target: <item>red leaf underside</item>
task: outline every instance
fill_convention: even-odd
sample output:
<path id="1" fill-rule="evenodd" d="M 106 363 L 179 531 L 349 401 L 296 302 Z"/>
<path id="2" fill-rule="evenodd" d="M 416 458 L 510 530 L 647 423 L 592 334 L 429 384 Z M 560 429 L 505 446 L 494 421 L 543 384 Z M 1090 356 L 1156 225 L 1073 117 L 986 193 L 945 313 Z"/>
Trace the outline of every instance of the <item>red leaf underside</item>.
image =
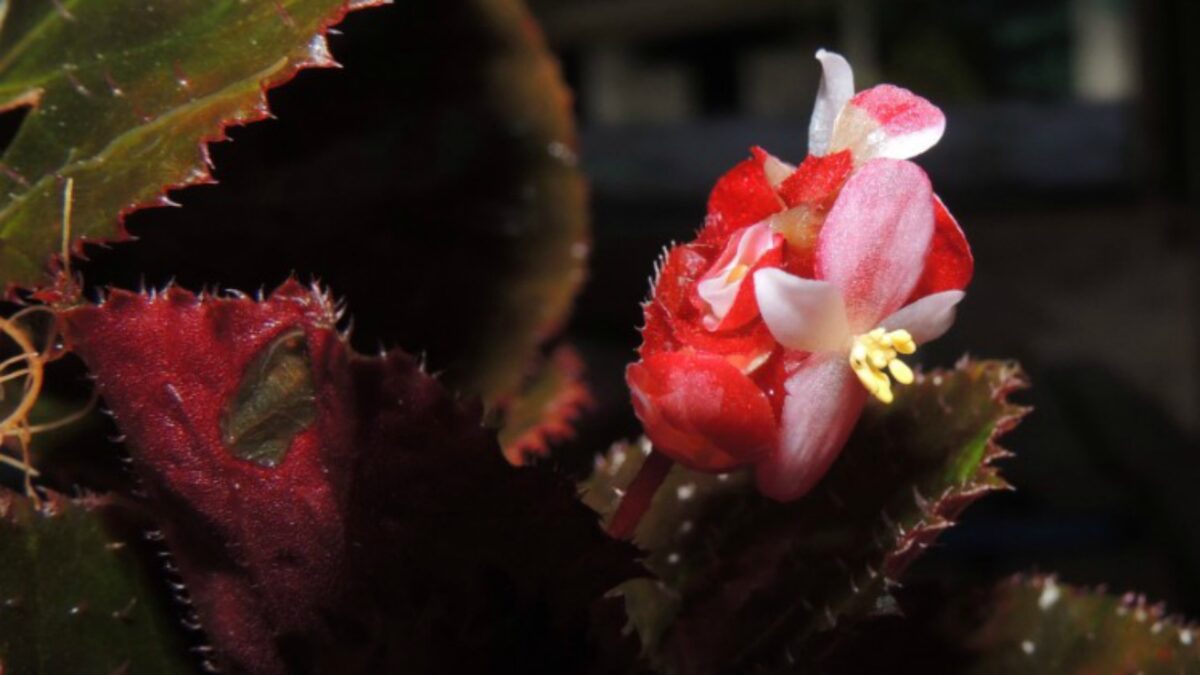
<path id="1" fill-rule="evenodd" d="M 371 359 L 352 352 L 335 329 L 336 310 L 325 295 L 290 281 L 263 301 L 201 297 L 175 287 L 151 296 L 114 290 L 105 303 L 65 311 L 62 322 L 69 345 L 87 363 L 130 446 L 135 465 L 203 624 L 228 672 L 272 674 L 314 668 L 323 672 L 420 672 L 487 669 L 500 662 L 533 669 L 574 670 L 597 662 L 589 621 L 603 592 L 637 572 L 630 548 L 607 539 L 567 483 L 541 469 L 509 467 L 493 437 L 479 425 L 479 409 L 461 405 L 402 352 Z M 264 383 L 282 393 L 247 397 L 242 382 L 264 363 L 276 364 Z M 258 449 L 254 437 L 278 441 L 281 433 L 287 441 L 267 459 L 226 443 L 233 437 Z M 314 410 L 312 424 L 280 423 L 270 412 L 305 410 L 305 387 Z M 298 362 L 311 368 L 309 383 L 294 372 Z M 283 360 L 263 357 L 271 349 L 285 349 Z"/>

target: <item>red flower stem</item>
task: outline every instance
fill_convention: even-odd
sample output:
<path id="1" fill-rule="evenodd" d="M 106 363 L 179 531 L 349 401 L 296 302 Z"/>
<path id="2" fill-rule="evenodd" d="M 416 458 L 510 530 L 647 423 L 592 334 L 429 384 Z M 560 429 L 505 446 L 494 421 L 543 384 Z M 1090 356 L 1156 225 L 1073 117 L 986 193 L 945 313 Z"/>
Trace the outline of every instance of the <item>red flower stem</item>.
<path id="1" fill-rule="evenodd" d="M 608 533 L 613 537 L 619 539 L 631 539 L 637 527 L 650 505 L 655 494 L 675 462 L 666 455 L 652 450 L 628 488 L 608 526 Z"/>

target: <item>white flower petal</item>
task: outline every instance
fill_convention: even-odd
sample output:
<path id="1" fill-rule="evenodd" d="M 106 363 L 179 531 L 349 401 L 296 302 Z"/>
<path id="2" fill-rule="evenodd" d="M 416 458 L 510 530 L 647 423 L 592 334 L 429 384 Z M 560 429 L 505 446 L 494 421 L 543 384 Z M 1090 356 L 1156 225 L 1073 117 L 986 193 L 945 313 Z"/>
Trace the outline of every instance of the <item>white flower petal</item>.
<path id="1" fill-rule="evenodd" d="M 778 189 L 782 183 L 786 181 L 795 171 L 796 167 L 781 160 L 767 152 L 762 163 L 764 173 L 772 187 Z"/>
<path id="2" fill-rule="evenodd" d="M 714 276 L 699 282 L 697 286 L 697 292 L 699 296 L 709 307 L 709 312 L 702 317 L 702 323 L 709 332 L 717 330 L 724 318 L 732 307 L 740 291 L 741 281 L 729 282 L 722 276 Z"/>
<path id="3" fill-rule="evenodd" d="M 908 331 L 918 345 L 926 343 L 936 339 L 945 333 L 953 323 L 955 318 L 956 306 L 966 294 L 961 290 L 951 290 L 928 295 L 902 308 L 882 321 L 880 325 L 889 330 L 897 330 L 902 329 Z"/>
<path id="4" fill-rule="evenodd" d="M 709 306 L 709 311 L 703 318 L 703 325 L 710 331 L 730 327 L 723 325 L 736 300 L 746 273 L 770 250 L 777 247 L 776 237 L 768 222 L 764 221 L 744 229 L 735 239 L 731 239 L 711 270 L 697 285 L 698 296 Z"/>
<path id="5" fill-rule="evenodd" d="M 852 68 L 842 55 L 821 49 L 817 51 L 816 58 L 820 61 L 823 71 L 822 77 L 809 127 L 808 153 L 815 156 L 825 155 L 828 150 L 835 125 L 838 117 L 847 103 L 854 95 L 854 81 Z"/>
<path id="6" fill-rule="evenodd" d="M 828 282 L 801 278 L 777 268 L 764 268 L 755 273 L 754 278 L 756 300 L 763 319 L 775 339 L 786 347 L 806 351 L 839 351 L 844 348 L 850 336 L 842 297 L 836 286 Z"/>
<path id="7" fill-rule="evenodd" d="M 923 153 L 937 144 L 944 134 L 945 128 L 944 118 L 940 123 L 935 123 L 930 126 L 907 133 L 890 135 L 886 135 L 877 145 L 875 156 L 902 159 L 912 158 Z"/>

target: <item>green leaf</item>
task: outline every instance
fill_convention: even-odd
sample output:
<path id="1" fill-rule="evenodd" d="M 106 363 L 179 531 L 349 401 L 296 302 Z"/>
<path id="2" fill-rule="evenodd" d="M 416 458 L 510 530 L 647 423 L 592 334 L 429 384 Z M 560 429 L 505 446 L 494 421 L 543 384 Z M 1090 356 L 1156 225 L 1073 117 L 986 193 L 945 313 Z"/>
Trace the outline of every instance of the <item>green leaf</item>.
<path id="1" fill-rule="evenodd" d="M 34 285 L 45 281 L 45 265 L 63 242 L 66 181 L 74 181 L 70 238 L 77 252 L 82 241 L 123 240 L 122 216 L 141 207 L 166 204 L 164 190 L 209 181 L 206 142 L 223 139 L 226 127 L 267 117 L 265 90 L 291 78 L 301 67 L 333 65 L 323 34 L 349 10 L 374 3 L 366 0 L 279 0 L 256 2 L 233 0 L 11 0 L 0 7 L 0 110 L 28 104 L 33 106 L 0 161 L 0 286 Z"/>
<path id="2" fill-rule="evenodd" d="M 1011 363 L 963 361 L 952 371 L 933 371 L 899 392 L 894 405 L 870 405 L 834 468 L 811 495 L 784 505 L 760 496 L 748 472 L 712 476 L 674 467 L 636 531 L 635 542 L 648 551 L 647 564 L 660 581 L 631 581 L 624 586 L 630 617 L 659 666 L 691 672 L 730 672 L 761 664 L 778 665 L 789 656 L 799 658 L 818 634 L 868 614 L 895 611 L 887 590 L 903 571 L 972 500 L 1007 485 L 990 464 L 1005 453 L 994 440 L 1018 421 L 1024 410 L 1007 402 L 1007 394 L 1024 383 L 1019 367 Z M 614 511 L 618 489 L 628 484 L 643 461 L 647 447 L 615 446 L 584 489 L 587 502 L 605 515 Z"/>
<path id="3" fill-rule="evenodd" d="M 588 244 L 586 186 L 577 165 L 576 134 L 569 92 L 533 18 L 520 0 L 471 0 L 455 3 L 424 0 L 409 4 L 416 23 L 427 36 L 417 40 L 438 40 L 427 54 L 445 62 L 441 50 L 465 51 L 477 72 L 466 78 L 432 62 L 434 76 L 418 75 L 419 81 L 436 85 L 435 101 L 418 105 L 418 116 L 428 115 L 427 105 L 442 113 L 437 122 L 444 148 L 454 149 L 457 156 L 443 157 L 437 166 L 418 156 L 415 176 L 440 183 L 436 191 L 420 184 L 405 189 L 450 197 L 467 187 L 472 205 L 452 207 L 439 198 L 421 229 L 444 226 L 447 217 L 456 219 L 451 225 L 464 232 L 462 241 L 471 241 L 479 219 L 490 232 L 473 241 L 474 246 L 487 246 L 494 276 L 471 286 L 481 308 L 456 361 L 447 368 L 446 380 L 464 393 L 481 395 L 488 404 L 503 404 L 519 390 L 541 343 L 561 328 L 584 276 Z M 440 100 L 449 83 L 470 83 L 466 91 L 450 88 L 452 100 Z"/>
<path id="4" fill-rule="evenodd" d="M 357 345 L 395 345 L 426 356 L 428 366 L 459 392 L 482 395 L 488 407 L 503 408 L 534 373 L 540 344 L 560 329 L 583 277 L 588 245 L 586 184 L 575 159 L 576 130 L 571 115 L 571 97 L 535 23 L 520 0 L 407 0 L 375 10 L 350 14 L 335 48 L 346 69 L 335 73 L 314 73 L 270 96 L 280 119 L 239 132 L 236 143 L 214 146 L 221 186 L 181 193 L 186 208 L 140 212 L 130 222 L 140 241 L 109 250 L 96 250 L 83 268 L 91 285 L 129 287 L 143 279 L 160 287 L 173 278 L 191 287 L 251 288 L 278 283 L 290 275 L 320 279 L 348 299 Z"/>
<path id="5" fill-rule="evenodd" d="M 962 671 L 974 675 L 1066 675 L 1140 673 L 1151 675 L 1200 672 L 1200 627 L 1167 616 L 1161 606 L 1151 605 L 1141 596 L 1129 593 L 1119 597 L 1062 584 L 1050 576 L 1016 577 L 998 585 L 990 594 L 982 611 L 974 598 L 960 610 L 969 617 L 985 617 L 964 638 L 964 647 L 975 658 L 970 668 Z M 950 621 L 950 626 L 961 627 L 964 621 Z"/>
<path id="6" fill-rule="evenodd" d="M 0 493 L 0 671 L 13 675 L 76 673 L 82 675 L 120 673 L 194 673 L 196 662 L 187 655 L 173 618 L 160 601 L 166 589 L 147 579 L 125 538 L 113 538 L 106 523 L 117 508 L 104 498 L 90 497 L 72 500 L 53 494 L 40 509 L 28 499 L 7 491 Z"/>

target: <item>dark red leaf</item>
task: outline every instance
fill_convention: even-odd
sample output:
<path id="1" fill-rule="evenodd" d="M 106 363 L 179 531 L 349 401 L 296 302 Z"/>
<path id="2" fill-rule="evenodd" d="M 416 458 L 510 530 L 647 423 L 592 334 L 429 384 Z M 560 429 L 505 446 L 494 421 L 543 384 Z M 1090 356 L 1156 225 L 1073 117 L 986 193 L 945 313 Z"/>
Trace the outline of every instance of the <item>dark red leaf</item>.
<path id="1" fill-rule="evenodd" d="M 175 288 L 149 295 L 114 290 L 106 302 L 65 311 L 62 324 L 70 347 L 85 360 L 127 438 L 135 463 L 198 612 L 228 672 L 264 674 L 295 672 L 481 672 L 502 669 L 566 672 L 604 665 L 594 641 L 615 639 L 589 620 L 603 610 L 597 603 L 604 591 L 638 573 L 630 547 L 608 540 L 566 482 L 542 469 L 509 467 L 492 434 L 480 426 L 478 406 L 463 406 L 403 352 L 369 358 L 353 353 L 335 329 L 337 313 L 328 296 L 290 281 L 264 301 L 206 297 Z M 305 397 L 304 377 L 266 377 L 283 395 L 247 400 L 243 380 L 263 374 L 264 354 L 301 335 L 310 368 L 316 421 L 297 430 L 296 424 L 252 424 L 260 442 L 288 438 L 273 467 L 224 443 L 221 422 L 250 400 L 294 407 Z"/>

